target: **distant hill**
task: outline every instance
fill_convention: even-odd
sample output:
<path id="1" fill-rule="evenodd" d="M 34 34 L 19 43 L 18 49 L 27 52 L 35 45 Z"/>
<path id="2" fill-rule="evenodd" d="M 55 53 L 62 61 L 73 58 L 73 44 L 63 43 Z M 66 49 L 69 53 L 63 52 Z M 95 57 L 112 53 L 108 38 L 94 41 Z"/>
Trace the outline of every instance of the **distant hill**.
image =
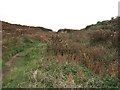
<path id="1" fill-rule="evenodd" d="M 17 24 L 13 24 L 6 22 L 2 21 L 2 26 L 3 30 L 22 30 L 23 29 L 24 30 L 29 29 L 27 30 L 31 29 L 38 30 L 46 32 L 52 31 L 53 30 L 42 27 L 39 27 L 29 26 Z"/>

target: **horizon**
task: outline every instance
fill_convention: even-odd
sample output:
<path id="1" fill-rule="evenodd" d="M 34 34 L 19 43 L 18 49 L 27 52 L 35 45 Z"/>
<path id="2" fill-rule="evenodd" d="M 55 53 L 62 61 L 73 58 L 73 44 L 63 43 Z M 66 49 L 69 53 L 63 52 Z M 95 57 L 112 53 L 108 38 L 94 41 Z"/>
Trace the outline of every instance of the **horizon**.
<path id="1" fill-rule="evenodd" d="M 38 28 L 36 27 L 41 28 L 41 27 L 44 28 L 49 29 L 53 31 L 53 32 L 57 32 L 61 29 L 66 29 L 77 30 L 81 30 L 87 27 L 87 26 L 97 24 L 97 22 L 99 22 L 98 20 L 96 23 L 87 25 L 84 27 L 79 29 L 71 28 L 59 28 L 58 30 L 54 31 L 53 29 L 41 26 L 28 25 L 21 24 L 17 23 L 13 23 L 5 21 L 1 21 L 0 19 L 1 23 L 2 22 L 8 23 L 11 24 L 15 25 L 13 24 L 18 25 L 30 27 L 34 27 Z M 112 18 L 116 19 L 114 18 L 118 18 L 116 17 L 111 17 L 111 19 L 108 20 L 111 20 Z M 105 21 L 107 20 L 102 20 Z M 100 22 L 102 22 L 101 20 Z"/>
<path id="2" fill-rule="evenodd" d="M 51 29 L 54 31 L 58 31 L 60 29 L 66 29 L 64 28 L 71 29 L 75 29 L 79 30 L 84 28 L 89 25 L 94 24 L 95 24 L 99 21 L 111 20 L 112 17 L 115 17 L 114 18 L 118 16 L 118 4 L 119 0 L 110 0 L 102 1 L 104 0 L 98 1 L 94 0 L 90 1 L 84 0 L 85 1 L 73 0 L 66 1 L 64 0 L 57 0 L 59 1 L 53 0 L 49 1 L 45 0 L 35 0 L 37 1 L 32 0 L 26 1 L 23 0 L 19 1 L 13 0 L 9 1 L 5 0 L 4 1 L 0 1 L 1 5 L 0 6 L 1 12 L 0 16 L 0 20 L 3 21 L 14 24 L 26 25 L 29 26 L 42 27 L 46 28 Z"/>

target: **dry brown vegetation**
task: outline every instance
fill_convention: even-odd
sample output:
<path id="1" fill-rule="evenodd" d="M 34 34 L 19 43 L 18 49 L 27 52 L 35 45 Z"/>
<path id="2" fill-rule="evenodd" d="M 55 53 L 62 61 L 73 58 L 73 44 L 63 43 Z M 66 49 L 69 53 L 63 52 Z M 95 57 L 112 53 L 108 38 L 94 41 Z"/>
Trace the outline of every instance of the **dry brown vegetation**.
<path id="1" fill-rule="evenodd" d="M 54 52 L 54 55 L 59 58 L 60 56 L 65 58 L 65 59 L 79 63 L 84 66 L 90 69 L 95 73 L 99 75 L 101 76 L 99 77 L 104 77 L 104 75 L 108 74 L 113 77 L 117 77 L 119 76 L 118 67 L 119 64 L 118 59 L 119 61 L 118 54 L 118 32 L 119 28 L 117 27 L 117 23 L 118 17 L 117 19 L 109 21 L 98 23 L 94 26 L 94 25 L 88 28 L 90 29 L 86 29 L 79 31 L 71 31 L 68 29 L 63 29 L 57 32 L 59 33 L 51 38 L 51 42 L 52 43 L 48 44 L 48 51 L 50 52 Z M 97 29 L 92 31 L 92 29 L 93 27 Z"/>
<path id="2" fill-rule="evenodd" d="M 47 44 L 47 46 L 46 53 L 48 58 L 47 60 L 55 59 L 59 61 L 59 63 L 62 62 L 63 64 L 68 61 L 73 63 L 74 64 L 79 64 L 84 67 L 96 74 L 102 79 L 107 75 L 108 75 L 111 77 L 117 78 L 119 79 L 120 78 L 119 71 L 119 52 L 118 54 L 119 48 L 118 49 L 119 44 L 118 42 L 119 32 L 119 28 L 120 30 L 118 23 L 119 19 L 118 17 L 109 21 L 98 22 L 97 24 L 88 26 L 85 28 L 81 30 L 61 29 L 57 32 L 53 32 L 49 29 L 47 29 L 39 27 L 31 27 L 18 25 L 14 25 L 4 22 L 3 23 L 3 58 L 4 62 L 8 62 L 6 61 L 17 53 L 22 51 L 18 51 L 7 56 L 7 52 L 11 46 L 7 45 L 14 41 L 14 45 L 16 40 L 16 44 L 18 44 L 16 39 L 18 38 L 24 37 L 25 38 L 31 38 Z M 73 77 L 71 73 L 70 72 L 67 76 L 65 84 L 62 83 L 62 82 L 57 86 L 64 87 L 74 87 L 75 85 L 75 83 Z M 85 77 L 82 71 L 81 70 L 77 70 L 76 73 L 77 77 L 82 79 L 84 82 Z M 120 86 L 118 82 L 116 86 Z M 80 87 L 80 85 L 76 86 L 79 87 Z"/>

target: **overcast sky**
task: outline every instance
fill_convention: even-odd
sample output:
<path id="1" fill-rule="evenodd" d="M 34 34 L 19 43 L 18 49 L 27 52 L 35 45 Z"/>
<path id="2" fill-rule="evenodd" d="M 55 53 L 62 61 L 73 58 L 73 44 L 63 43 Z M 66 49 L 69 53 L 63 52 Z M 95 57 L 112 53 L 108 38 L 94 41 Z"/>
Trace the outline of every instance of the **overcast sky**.
<path id="1" fill-rule="evenodd" d="M 111 19 L 111 17 L 115 17 L 118 16 L 118 1 L 120 0 L 0 0 L 0 20 L 5 21 L 16 24 L 29 25 L 36 26 L 40 26 L 52 29 L 55 31 L 56 31 L 59 29 L 63 28 L 80 29 L 86 27 L 87 25 L 94 24 L 98 21 L 107 20 Z"/>

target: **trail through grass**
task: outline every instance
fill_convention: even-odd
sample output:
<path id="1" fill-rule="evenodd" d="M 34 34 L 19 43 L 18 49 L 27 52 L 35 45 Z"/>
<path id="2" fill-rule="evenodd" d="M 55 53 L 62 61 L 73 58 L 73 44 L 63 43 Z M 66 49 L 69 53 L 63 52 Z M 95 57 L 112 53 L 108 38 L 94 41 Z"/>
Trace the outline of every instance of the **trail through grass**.
<path id="1" fill-rule="evenodd" d="M 11 61 L 12 59 L 12 63 L 14 60 L 14 64 L 13 62 L 9 67 L 11 67 L 10 71 L 9 72 L 5 77 L 5 79 L 3 85 L 3 87 L 5 83 L 5 87 L 16 87 L 16 83 L 18 87 L 21 82 L 24 83 L 24 79 L 26 83 L 27 80 L 28 82 L 28 78 L 25 78 L 28 76 L 24 75 L 26 70 L 29 71 L 33 70 L 31 69 L 36 69 L 37 67 L 36 68 L 37 62 L 37 58 L 40 57 L 42 58 L 42 53 L 38 55 L 37 49 L 38 51 L 40 47 L 41 50 L 41 51 L 45 51 L 41 49 L 42 46 L 45 46 L 45 44 L 39 43 L 36 44 L 35 42 L 34 46 L 22 52 L 21 52 L 18 54 L 14 56 L 13 57 L 10 61 L 10 62 L 8 61 L 9 64 Z"/>
<path id="2" fill-rule="evenodd" d="M 63 62 L 61 62 L 53 57 L 51 57 L 47 56 L 46 47 L 47 49 L 47 44 L 39 42 L 40 43 L 36 42 L 38 43 L 34 43 L 34 46 L 30 48 L 26 49 L 21 52 L 15 57 L 14 58 L 15 60 L 10 69 L 9 73 L 5 76 L 5 80 L 3 82 L 3 88 L 42 88 L 60 88 L 79 87 L 85 88 L 96 87 L 113 87 L 116 85 L 113 85 L 119 81 L 117 79 L 105 77 L 106 78 L 102 79 L 97 75 L 93 73 L 93 72 L 82 66 L 78 63 L 73 63 L 69 61 Z M 112 83 L 109 83 L 111 82 L 112 80 Z M 36 74 L 34 73 L 37 72 Z M 108 82 L 109 80 L 110 82 Z"/>

